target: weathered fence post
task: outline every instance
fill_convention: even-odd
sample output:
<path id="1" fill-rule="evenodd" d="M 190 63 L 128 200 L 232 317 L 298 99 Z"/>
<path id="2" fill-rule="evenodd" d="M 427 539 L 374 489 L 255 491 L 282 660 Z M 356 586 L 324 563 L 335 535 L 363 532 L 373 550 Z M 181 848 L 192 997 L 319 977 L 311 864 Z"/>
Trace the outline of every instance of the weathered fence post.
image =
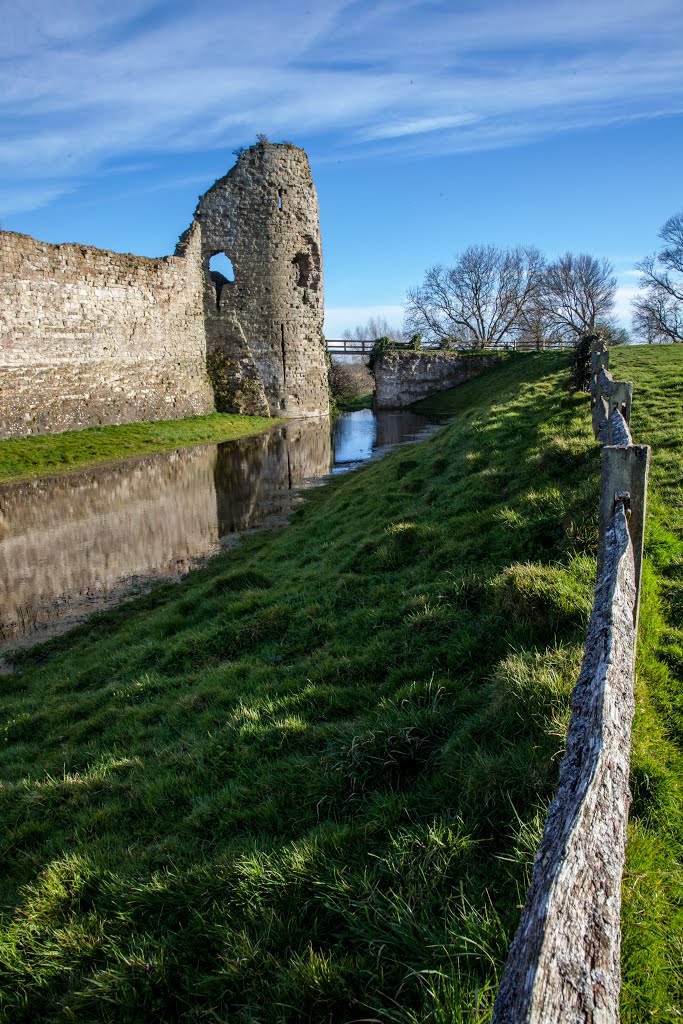
<path id="1" fill-rule="evenodd" d="M 609 405 L 610 417 L 613 410 L 618 409 L 623 416 L 627 424 L 630 424 L 631 407 L 632 403 L 633 386 L 632 382 L 618 381 L 613 380 L 610 385 L 608 401 Z"/>
<path id="2" fill-rule="evenodd" d="M 599 516 L 598 569 L 599 576 L 605 559 L 606 528 L 612 516 L 617 495 L 623 495 L 632 545 L 635 569 L 635 587 L 634 622 L 637 627 L 638 617 L 647 493 L 650 447 L 646 445 L 631 445 L 627 446 L 603 446 L 602 459 Z"/>
<path id="3" fill-rule="evenodd" d="M 597 352 L 593 351 L 591 358 L 591 371 L 593 375 L 597 374 L 601 368 L 608 369 L 609 365 L 609 350 L 603 350 L 605 351 Z"/>
<path id="4" fill-rule="evenodd" d="M 594 436 L 604 444 L 609 443 L 609 409 L 608 396 L 611 388 L 612 378 L 607 367 L 609 362 L 608 352 L 604 347 L 604 340 L 600 337 L 595 335 L 592 345 L 590 387 L 592 424 Z"/>
<path id="5" fill-rule="evenodd" d="M 548 813 L 519 927 L 511 945 L 491 1024 L 619 1024 L 621 934 L 620 929 L 621 881 L 625 852 L 626 826 L 630 802 L 629 779 L 630 736 L 634 705 L 633 689 L 635 637 L 634 616 L 635 580 L 633 554 L 623 501 L 619 500 L 607 525 L 603 562 L 587 634 L 586 649 L 579 679 L 572 695 L 572 712 L 557 793 Z"/>

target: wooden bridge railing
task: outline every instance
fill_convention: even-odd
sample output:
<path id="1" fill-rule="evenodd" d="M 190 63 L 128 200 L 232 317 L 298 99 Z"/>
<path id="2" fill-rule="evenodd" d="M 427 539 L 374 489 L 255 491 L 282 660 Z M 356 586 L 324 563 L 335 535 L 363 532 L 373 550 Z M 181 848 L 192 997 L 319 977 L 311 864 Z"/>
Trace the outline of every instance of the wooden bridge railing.
<path id="1" fill-rule="evenodd" d="M 608 354 L 599 338 L 593 339 L 591 394 L 594 435 L 602 442 L 598 575 L 582 667 L 573 695 L 566 750 L 556 796 L 549 809 L 520 923 L 510 949 L 491 1024 L 619 1024 L 621 933 L 620 929 L 621 887 L 630 796 L 629 785 L 630 736 L 634 707 L 633 680 L 649 457 L 650 447 L 632 444 L 629 426 L 632 395 L 632 383 L 614 381 L 608 369 Z"/>
<path id="2" fill-rule="evenodd" d="M 329 339 L 326 342 L 327 351 L 331 354 L 360 355 L 370 355 L 375 344 L 375 340 Z"/>

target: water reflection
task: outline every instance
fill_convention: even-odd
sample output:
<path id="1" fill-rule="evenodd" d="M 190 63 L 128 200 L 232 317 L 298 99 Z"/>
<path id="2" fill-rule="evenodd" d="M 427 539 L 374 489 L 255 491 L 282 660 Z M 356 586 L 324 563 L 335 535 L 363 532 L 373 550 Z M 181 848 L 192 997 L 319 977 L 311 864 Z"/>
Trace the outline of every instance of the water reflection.
<path id="1" fill-rule="evenodd" d="M 328 421 L 291 421 L 259 436 L 124 461 L 87 471 L 0 487 L 0 641 L 6 643 L 51 628 L 65 629 L 96 609 L 121 600 L 123 596 L 158 579 L 176 577 L 220 549 L 226 538 L 252 528 L 283 520 L 301 488 L 318 483 L 330 473 L 347 470 L 390 446 L 424 435 L 431 421 L 409 412 L 375 414 L 366 410 L 340 415 L 331 429 Z"/>
<path id="2" fill-rule="evenodd" d="M 286 513 L 291 506 L 292 491 L 316 483 L 330 473 L 333 463 L 332 443 L 329 421 L 292 421 L 265 434 L 235 442 L 228 442 L 217 446 L 215 481 L 219 537 L 246 530 Z"/>
<path id="3" fill-rule="evenodd" d="M 218 533 L 214 477 L 216 456 L 213 448 L 191 448 L 106 466 L 94 470 L 0 488 L 0 634 L 3 640 L 29 633 L 46 621 L 76 619 L 93 607 L 107 603 L 142 578 L 150 580 L 182 574 L 215 543 Z"/>
<path id="4" fill-rule="evenodd" d="M 341 413 L 336 419 L 333 426 L 334 472 L 339 473 L 379 455 L 395 445 L 422 439 L 436 428 L 436 420 L 407 410 L 383 411 L 365 410 Z"/>

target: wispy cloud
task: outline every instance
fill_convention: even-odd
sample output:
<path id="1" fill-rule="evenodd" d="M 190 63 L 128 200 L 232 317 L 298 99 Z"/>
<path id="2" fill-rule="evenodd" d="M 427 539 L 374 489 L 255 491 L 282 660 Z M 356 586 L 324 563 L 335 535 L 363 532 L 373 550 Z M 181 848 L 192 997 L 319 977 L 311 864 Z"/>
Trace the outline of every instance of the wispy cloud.
<path id="1" fill-rule="evenodd" d="M 506 146 L 552 133 L 636 117 L 651 117 L 683 111 L 683 9 L 677 0 L 578 0 L 553 2 L 490 0 L 474 12 L 421 0 L 332 0 L 308 7 L 292 0 L 257 0 L 232 10 L 201 0 L 192 5 L 170 0 L 163 6 L 144 0 L 120 0 L 113 9 L 105 0 L 62 0 L 58 10 L 50 0 L 36 0 L 29 20 L 19 5 L 4 5 L 5 58 L 0 69 L 1 200 L 5 212 L 42 203 L 116 161 L 136 162 L 164 153 L 231 147 L 261 131 L 313 145 L 318 137 L 348 153 L 372 151 L 416 155 Z"/>
<path id="2" fill-rule="evenodd" d="M 632 306 L 633 301 L 640 293 L 639 284 L 642 276 L 640 271 L 633 269 L 625 269 L 617 273 L 617 290 L 615 295 L 614 312 L 615 317 L 623 326 L 628 327 L 631 321 L 633 311 Z"/>

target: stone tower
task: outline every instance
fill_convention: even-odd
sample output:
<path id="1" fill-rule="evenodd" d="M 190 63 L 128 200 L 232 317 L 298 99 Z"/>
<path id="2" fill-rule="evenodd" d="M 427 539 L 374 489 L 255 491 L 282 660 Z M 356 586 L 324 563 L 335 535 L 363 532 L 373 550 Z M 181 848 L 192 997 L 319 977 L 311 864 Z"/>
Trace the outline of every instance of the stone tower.
<path id="1" fill-rule="evenodd" d="M 326 357 L 322 328 L 324 312 L 321 245 L 317 197 L 306 153 L 293 145 L 261 142 L 244 151 L 227 175 L 215 183 L 199 201 L 194 218 L 201 228 L 201 249 L 204 272 L 204 301 L 208 366 L 219 410 L 290 417 L 327 416 L 329 409 Z M 211 258 L 223 252 L 231 262 L 235 280 L 210 268 Z"/>

